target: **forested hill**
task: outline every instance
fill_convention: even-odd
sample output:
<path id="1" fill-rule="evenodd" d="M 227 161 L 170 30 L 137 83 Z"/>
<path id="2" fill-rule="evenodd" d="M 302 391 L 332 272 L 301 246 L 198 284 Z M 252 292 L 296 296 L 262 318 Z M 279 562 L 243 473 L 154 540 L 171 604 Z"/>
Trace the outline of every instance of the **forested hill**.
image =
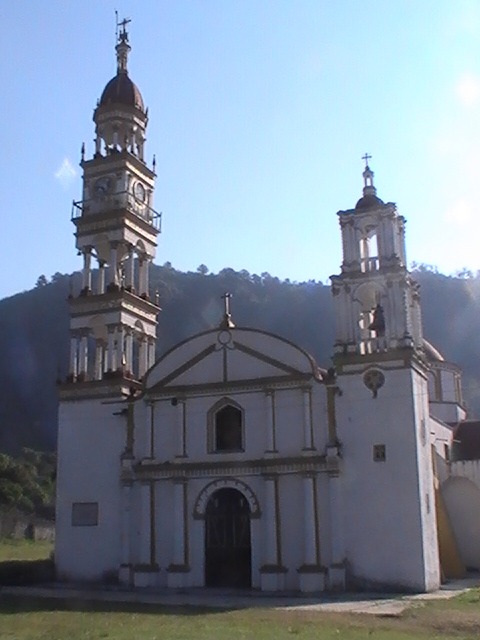
<path id="1" fill-rule="evenodd" d="M 177 271 L 168 262 L 163 266 L 153 266 L 151 273 L 151 290 L 159 289 L 162 310 L 158 331 L 157 356 L 179 341 L 199 331 L 214 327 L 222 316 L 222 294 L 226 291 L 233 292 L 232 315 L 236 325 L 268 330 L 294 341 L 315 356 L 320 365 L 329 367 L 334 338 L 334 316 L 329 286 L 315 281 L 296 283 L 281 280 L 266 273 L 258 275 L 226 269 L 217 274 L 208 274 L 208 269 L 202 264 L 195 273 Z M 56 273 L 49 281 L 41 275 L 34 289 L 0 301 L 0 383 L 0 451 L 16 453 L 23 447 L 50 450 L 55 447 L 57 415 L 56 381 L 59 375 L 64 379 L 68 366 L 69 340 L 67 298 L 70 287 L 70 276 Z M 427 267 L 419 266 L 414 275 L 421 285 L 425 336 L 444 353 L 446 359 L 459 363 L 464 371 L 464 395 L 472 413 L 480 416 L 480 339 L 479 334 L 480 276 L 467 273 L 455 277 L 442 275 Z M 78 286 L 79 274 L 74 274 L 74 286 Z"/>

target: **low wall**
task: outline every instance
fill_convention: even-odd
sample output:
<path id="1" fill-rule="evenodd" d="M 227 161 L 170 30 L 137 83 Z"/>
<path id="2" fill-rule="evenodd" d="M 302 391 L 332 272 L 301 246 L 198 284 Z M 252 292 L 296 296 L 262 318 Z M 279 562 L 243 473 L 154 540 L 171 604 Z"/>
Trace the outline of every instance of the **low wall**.
<path id="1" fill-rule="evenodd" d="M 21 539 L 44 540 L 52 542 L 55 540 L 55 522 L 40 519 L 33 516 L 29 516 L 16 512 L 0 513 L 0 537 L 8 537 L 16 539 Z"/>

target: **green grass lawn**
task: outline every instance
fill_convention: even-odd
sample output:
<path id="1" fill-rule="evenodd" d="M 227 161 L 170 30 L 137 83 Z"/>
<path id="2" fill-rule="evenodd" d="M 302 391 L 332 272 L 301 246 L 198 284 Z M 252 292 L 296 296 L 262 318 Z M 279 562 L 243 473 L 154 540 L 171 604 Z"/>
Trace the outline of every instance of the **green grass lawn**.
<path id="1" fill-rule="evenodd" d="M 6 538 L 0 538 L 0 562 L 10 560 L 36 560 L 47 559 L 53 550 L 53 543 L 45 541 L 19 540 L 15 540 Z"/>
<path id="2" fill-rule="evenodd" d="M 363 640 L 369 638 L 388 640 L 440 639 L 445 640 L 477 640 L 480 636 L 480 590 L 473 591 L 449 601 L 436 601 L 414 607 L 397 618 L 376 617 L 369 615 L 337 614 L 302 611 L 255 609 L 228 611 L 203 610 L 192 608 L 150 607 L 134 605 L 95 605 L 79 602 L 59 603 L 36 600 L 31 602 L 7 597 L 0 598 L 0 640 L 94 640 L 108 638 L 115 640 L 241 640 L 334 640 Z"/>

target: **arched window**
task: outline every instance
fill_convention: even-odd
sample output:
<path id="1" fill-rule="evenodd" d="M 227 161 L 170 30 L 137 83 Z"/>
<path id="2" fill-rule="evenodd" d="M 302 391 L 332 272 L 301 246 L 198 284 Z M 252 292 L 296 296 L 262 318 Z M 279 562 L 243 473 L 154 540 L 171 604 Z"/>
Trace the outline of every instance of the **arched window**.
<path id="1" fill-rule="evenodd" d="M 212 453 L 232 452 L 244 450 L 244 441 L 243 412 L 240 406 L 230 399 L 224 398 L 215 404 L 208 412 L 208 450 Z"/>
<path id="2" fill-rule="evenodd" d="M 234 451 L 242 449 L 242 415 L 240 410 L 233 406 L 227 405 L 217 412 L 215 418 L 215 451 Z"/>

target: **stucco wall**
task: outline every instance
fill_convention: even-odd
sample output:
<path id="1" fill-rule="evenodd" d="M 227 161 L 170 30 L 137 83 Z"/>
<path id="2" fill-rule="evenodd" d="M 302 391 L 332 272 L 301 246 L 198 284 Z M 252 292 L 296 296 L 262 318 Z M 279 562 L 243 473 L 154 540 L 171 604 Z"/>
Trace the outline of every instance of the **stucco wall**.
<path id="1" fill-rule="evenodd" d="M 120 561 L 120 456 L 125 444 L 126 421 L 124 416 L 113 416 L 119 407 L 92 400 L 65 402 L 60 404 L 59 415 L 56 532 L 55 557 L 59 579 L 82 580 L 93 580 L 112 579 L 117 574 Z M 72 503 L 98 503 L 98 526 L 72 526 Z"/>
<path id="2" fill-rule="evenodd" d="M 437 588 L 439 581 L 438 557 L 426 554 L 425 544 L 435 544 L 436 532 L 433 491 L 427 471 L 419 472 L 419 466 L 428 465 L 429 443 L 425 437 L 424 453 L 419 452 L 419 433 L 422 416 L 427 420 L 426 400 L 426 381 L 418 381 L 410 368 L 384 368 L 385 382 L 376 399 L 363 383 L 362 369 L 352 375 L 342 375 L 338 381 L 343 394 L 337 401 L 338 434 L 343 446 L 343 465 L 345 552 L 351 574 L 358 580 L 417 590 Z M 373 457 L 374 444 L 386 445 L 386 462 L 374 462 Z M 420 404 L 412 402 L 415 395 L 425 398 Z M 427 515 L 426 494 L 428 489 L 430 508 Z"/>
<path id="3" fill-rule="evenodd" d="M 441 490 L 454 532 L 462 560 L 467 568 L 480 569 L 480 462 L 475 460 L 470 462 L 454 463 L 452 470 L 453 474 L 458 470 L 462 475 L 453 475 L 445 481 L 441 486 Z"/>

